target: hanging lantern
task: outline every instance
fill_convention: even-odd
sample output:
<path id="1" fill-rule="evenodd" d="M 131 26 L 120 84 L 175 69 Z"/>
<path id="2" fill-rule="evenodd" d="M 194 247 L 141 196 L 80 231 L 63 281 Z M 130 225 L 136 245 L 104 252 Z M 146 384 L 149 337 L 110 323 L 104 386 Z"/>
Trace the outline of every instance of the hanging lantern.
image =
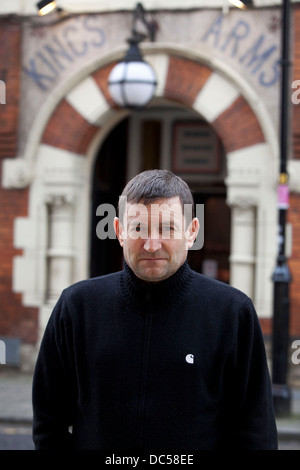
<path id="1" fill-rule="evenodd" d="M 108 86 L 111 97 L 115 103 L 122 107 L 132 109 L 145 107 L 150 102 L 154 95 L 157 83 L 154 71 L 150 65 L 143 60 L 138 45 L 131 40 L 131 43 L 128 51 L 123 61 L 117 64 L 112 70 L 108 79 Z"/>
<path id="2" fill-rule="evenodd" d="M 124 59 L 115 66 L 111 71 L 108 80 L 108 86 L 109 92 L 114 102 L 121 107 L 131 109 L 137 109 L 145 107 L 151 101 L 154 96 L 157 83 L 155 72 L 152 68 L 143 58 L 138 45 L 146 36 L 137 32 L 134 26 L 132 32 L 132 37 L 128 39 L 129 47 Z M 140 19 L 147 28 L 150 38 L 154 41 L 154 34 L 157 26 L 155 22 L 146 22 L 142 5 L 138 4 L 134 13 L 134 22 Z"/>

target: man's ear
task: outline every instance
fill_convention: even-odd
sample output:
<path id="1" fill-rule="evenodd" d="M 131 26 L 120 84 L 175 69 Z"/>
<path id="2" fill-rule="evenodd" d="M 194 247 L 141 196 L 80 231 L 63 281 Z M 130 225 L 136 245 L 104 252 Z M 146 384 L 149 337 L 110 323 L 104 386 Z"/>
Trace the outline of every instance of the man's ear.
<path id="1" fill-rule="evenodd" d="M 188 249 L 192 247 L 195 240 L 198 234 L 200 226 L 198 218 L 194 217 L 187 229 L 185 233 L 186 243 L 186 249 Z"/>
<path id="2" fill-rule="evenodd" d="M 117 217 L 115 217 L 114 220 L 114 229 L 117 237 L 121 246 L 122 248 L 124 244 L 124 235 L 123 226 L 119 218 Z"/>

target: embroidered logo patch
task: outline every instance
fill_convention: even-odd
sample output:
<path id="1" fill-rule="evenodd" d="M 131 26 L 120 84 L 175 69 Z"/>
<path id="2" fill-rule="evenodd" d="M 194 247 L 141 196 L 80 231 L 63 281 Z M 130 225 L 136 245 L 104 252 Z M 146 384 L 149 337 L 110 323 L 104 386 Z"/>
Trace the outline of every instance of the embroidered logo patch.
<path id="1" fill-rule="evenodd" d="M 194 362 L 194 355 L 192 354 L 187 354 L 185 358 L 186 362 L 190 364 L 193 364 Z"/>

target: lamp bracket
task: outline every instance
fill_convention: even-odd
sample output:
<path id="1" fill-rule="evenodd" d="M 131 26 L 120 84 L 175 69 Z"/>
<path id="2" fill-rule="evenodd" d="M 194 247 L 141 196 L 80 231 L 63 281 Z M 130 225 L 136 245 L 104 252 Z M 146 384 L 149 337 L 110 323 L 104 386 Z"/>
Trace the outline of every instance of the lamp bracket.
<path id="1" fill-rule="evenodd" d="M 144 8 L 141 3 L 137 3 L 136 7 L 133 13 L 132 34 L 131 38 L 127 39 L 130 44 L 134 43 L 137 44 L 144 40 L 144 39 L 149 38 L 151 42 L 154 42 L 155 40 L 156 33 L 158 29 L 158 23 L 154 20 L 147 20 L 145 15 L 146 13 Z"/>

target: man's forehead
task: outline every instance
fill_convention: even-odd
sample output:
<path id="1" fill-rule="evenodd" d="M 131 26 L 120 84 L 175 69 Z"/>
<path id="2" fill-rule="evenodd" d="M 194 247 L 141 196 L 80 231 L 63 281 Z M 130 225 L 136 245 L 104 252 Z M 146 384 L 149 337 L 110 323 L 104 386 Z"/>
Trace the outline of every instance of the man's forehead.
<path id="1" fill-rule="evenodd" d="M 172 217 L 182 217 L 183 213 L 182 204 L 180 199 L 177 195 L 177 197 L 167 198 L 163 198 L 155 200 L 149 204 L 145 205 L 143 200 L 138 203 L 126 202 L 126 210 L 128 218 L 133 218 L 143 216 L 160 216 L 164 214 L 169 215 Z"/>

